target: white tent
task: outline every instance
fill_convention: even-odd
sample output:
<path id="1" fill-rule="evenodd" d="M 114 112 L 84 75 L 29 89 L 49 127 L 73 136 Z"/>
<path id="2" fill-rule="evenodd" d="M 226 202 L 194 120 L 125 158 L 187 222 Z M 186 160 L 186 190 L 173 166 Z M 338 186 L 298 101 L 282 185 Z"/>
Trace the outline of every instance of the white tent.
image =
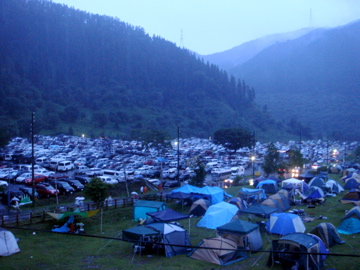
<path id="1" fill-rule="evenodd" d="M 209 207 L 206 212 L 202 219 L 198 222 L 197 226 L 199 227 L 203 227 L 211 229 L 215 229 L 218 227 L 230 222 L 237 213 L 239 209 L 238 207 L 232 204 L 225 202 L 220 202 Z"/>
<path id="2" fill-rule="evenodd" d="M 304 182 L 301 180 L 293 178 L 291 178 L 289 179 L 283 180 L 282 183 L 282 187 L 283 187 L 289 184 L 292 184 L 300 187 L 300 191 L 302 192 L 304 191 L 303 188 Z"/>
<path id="3" fill-rule="evenodd" d="M 0 228 L 0 256 L 9 256 L 15 254 L 15 253 L 20 252 L 17 242 L 13 234 L 9 231 L 2 228 Z"/>

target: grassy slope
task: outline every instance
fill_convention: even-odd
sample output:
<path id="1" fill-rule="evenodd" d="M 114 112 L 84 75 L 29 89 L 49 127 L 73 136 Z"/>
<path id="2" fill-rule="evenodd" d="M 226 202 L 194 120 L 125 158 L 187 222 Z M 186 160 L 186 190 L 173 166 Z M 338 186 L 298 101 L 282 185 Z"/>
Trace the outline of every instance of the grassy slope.
<path id="1" fill-rule="evenodd" d="M 150 257 L 145 255 L 133 255 L 132 244 L 115 240 L 93 238 L 67 234 L 56 234 L 45 232 L 38 232 L 34 235 L 32 230 L 10 229 L 19 240 L 19 245 L 21 252 L 12 256 L 1 258 L 1 269 L 85 269 L 89 268 L 102 269 L 131 269 L 138 267 L 149 269 L 236 269 L 243 267 L 247 269 L 265 269 L 268 256 L 268 253 L 255 253 L 248 259 L 229 266 L 220 266 L 189 258 L 184 255 L 167 258 L 156 255 Z M 103 211 L 102 235 L 100 226 L 101 214 L 88 219 L 77 219 L 85 224 L 85 234 L 121 238 L 121 230 L 137 225 L 132 219 L 132 208 Z M 350 209 L 353 205 L 344 205 L 337 201 L 344 193 L 334 198 L 327 198 L 325 205 L 310 209 L 303 206 L 298 208 L 305 209 L 306 214 L 316 217 L 321 215 L 329 218 L 324 221 L 333 223 L 336 227 L 340 224 L 346 210 Z M 360 254 L 360 248 L 358 242 L 359 234 L 346 236 L 341 234 L 346 243 L 342 245 L 336 245 L 331 248 L 331 253 L 345 254 Z M 357 269 L 360 264 L 360 258 L 340 257 L 331 256 L 327 258 L 325 268 L 344 269 Z M 192 245 L 196 245 L 204 238 L 215 236 L 215 231 L 195 226 L 201 218 L 190 218 L 190 236 Z M 271 241 L 277 236 L 262 234 L 263 249 L 269 250 Z M 62 224 L 63 222 L 52 221 L 44 224 L 32 225 L 32 228 L 50 230 L 54 224 Z M 310 223 L 306 223 L 307 232 L 311 231 L 317 225 L 325 220 L 315 220 Z M 226 191 L 234 196 L 240 187 L 233 187 Z M 181 206 L 169 204 L 169 208 L 182 212 Z M 188 220 L 181 222 L 185 229 L 189 228 Z M 339 178 L 331 174 L 330 179 Z M 281 269 L 280 264 L 273 269 Z M 189 208 L 184 208 L 184 212 L 188 212 Z M 248 219 L 244 215 L 241 219 Z"/>

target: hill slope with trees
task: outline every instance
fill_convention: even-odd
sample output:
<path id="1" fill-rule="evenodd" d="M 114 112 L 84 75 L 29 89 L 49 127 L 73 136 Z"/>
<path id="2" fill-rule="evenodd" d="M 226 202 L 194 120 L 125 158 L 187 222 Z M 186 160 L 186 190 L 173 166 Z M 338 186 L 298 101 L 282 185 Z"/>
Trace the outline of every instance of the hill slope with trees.
<path id="1" fill-rule="evenodd" d="M 255 87 L 257 94 L 257 102 L 267 108 L 272 115 L 280 120 L 286 117 L 298 121 L 311 128 L 315 137 L 324 137 L 342 140 L 357 140 L 360 130 L 359 126 L 354 125 L 354 121 L 360 118 L 360 111 L 357 104 L 360 97 L 360 56 L 358 52 L 360 45 L 360 20 L 344 26 L 330 29 L 319 29 L 293 40 L 275 44 L 265 49 L 248 61 L 227 71 L 237 77 L 242 78 Z"/>
<path id="2" fill-rule="evenodd" d="M 29 133 L 29 124 L 31 112 L 36 112 L 36 124 L 37 132 L 48 134 L 64 133 L 78 135 L 98 136 L 102 135 L 126 138 L 140 129 L 164 130 L 172 136 L 176 135 L 177 125 L 181 126 L 182 136 L 210 137 L 217 128 L 240 127 L 257 132 L 259 139 L 274 138 L 280 139 L 289 136 L 287 123 L 275 121 L 269 114 L 258 107 L 255 102 L 255 89 L 243 81 L 237 80 L 213 64 L 206 63 L 187 50 L 180 48 L 158 36 L 150 37 L 142 28 L 132 26 L 116 18 L 91 14 L 48 1 L 42 0 L 15 1 L 3 0 L 0 4 L 0 91 L 2 98 L 0 102 L 0 118 L 4 124 L 3 128 L 10 134 L 24 136 Z"/>

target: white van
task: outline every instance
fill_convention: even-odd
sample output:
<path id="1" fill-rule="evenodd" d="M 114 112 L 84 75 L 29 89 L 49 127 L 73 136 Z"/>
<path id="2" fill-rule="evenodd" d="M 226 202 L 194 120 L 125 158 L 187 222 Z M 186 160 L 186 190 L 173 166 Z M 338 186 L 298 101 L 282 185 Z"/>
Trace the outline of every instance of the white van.
<path id="1" fill-rule="evenodd" d="M 47 157 L 40 157 L 36 159 L 35 163 L 37 164 L 41 164 L 45 163 L 49 161 Z"/>
<path id="2" fill-rule="evenodd" d="M 74 168 L 74 164 L 70 161 L 64 160 L 66 161 L 62 161 L 58 162 L 57 171 L 64 171 L 73 170 Z"/>
<path id="3" fill-rule="evenodd" d="M 50 161 L 50 163 L 49 168 L 53 170 L 56 170 L 58 166 L 59 162 L 64 161 L 64 159 L 63 158 L 59 159 L 61 158 L 52 158 Z"/>

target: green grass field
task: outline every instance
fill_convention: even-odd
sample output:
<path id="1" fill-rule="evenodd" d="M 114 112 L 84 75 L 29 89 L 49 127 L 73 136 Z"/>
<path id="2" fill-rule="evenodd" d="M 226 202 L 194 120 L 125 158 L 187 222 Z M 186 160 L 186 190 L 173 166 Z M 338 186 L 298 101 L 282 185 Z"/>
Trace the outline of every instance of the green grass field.
<path id="1" fill-rule="evenodd" d="M 85 223 L 85 235 L 115 238 L 119 239 L 107 239 L 69 234 L 59 234 L 48 232 L 56 225 L 61 225 L 66 221 L 49 221 L 38 225 L 25 226 L 21 229 L 9 228 L 19 240 L 20 253 L 7 257 L 1 257 L 0 269 L 132 269 L 136 268 L 151 269 L 259 269 L 265 269 L 269 253 L 265 252 L 252 253 L 250 258 L 228 266 L 221 266 L 189 258 L 185 255 L 180 255 L 169 258 L 159 255 L 144 255 L 134 254 L 131 243 L 121 241 L 121 230 L 137 226 L 136 222 L 132 220 L 132 208 L 119 208 L 113 210 L 109 210 L 87 219 L 77 217 L 75 221 Z M 339 227 L 346 210 L 352 209 L 353 205 L 343 205 L 338 200 L 346 193 L 344 192 L 336 197 L 328 197 L 324 205 L 311 208 L 305 206 L 297 207 L 297 209 L 304 209 L 307 216 L 317 217 L 321 215 L 327 217 L 327 220 L 316 219 L 309 223 L 305 223 L 307 233 L 322 222 L 330 222 Z M 190 226 L 190 240 L 192 245 L 196 245 L 204 238 L 216 236 L 216 231 L 195 226 L 201 218 L 191 218 L 180 222 L 188 231 Z M 329 251 L 334 254 L 351 254 L 360 255 L 359 234 L 353 235 L 341 235 L 346 242 L 342 245 L 335 245 Z M 360 258 L 329 256 L 325 262 L 325 269 L 360 269 Z M 262 233 L 263 251 L 270 250 L 271 240 L 279 237 Z M 171 203 L 167 206 L 179 212 L 188 213 L 189 205 L 182 210 L 181 205 Z M 225 191 L 234 196 L 241 187 L 231 187 Z M 247 220 L 249 216 L 240 216 L 241 219 Z M 330 175 L 332 179 L 338 179 L 337 175 Z M 260 218 L 252 218 L 253 222 L 260 220 Z M 282 269 L 279 264 L 273 269 Z"/>

